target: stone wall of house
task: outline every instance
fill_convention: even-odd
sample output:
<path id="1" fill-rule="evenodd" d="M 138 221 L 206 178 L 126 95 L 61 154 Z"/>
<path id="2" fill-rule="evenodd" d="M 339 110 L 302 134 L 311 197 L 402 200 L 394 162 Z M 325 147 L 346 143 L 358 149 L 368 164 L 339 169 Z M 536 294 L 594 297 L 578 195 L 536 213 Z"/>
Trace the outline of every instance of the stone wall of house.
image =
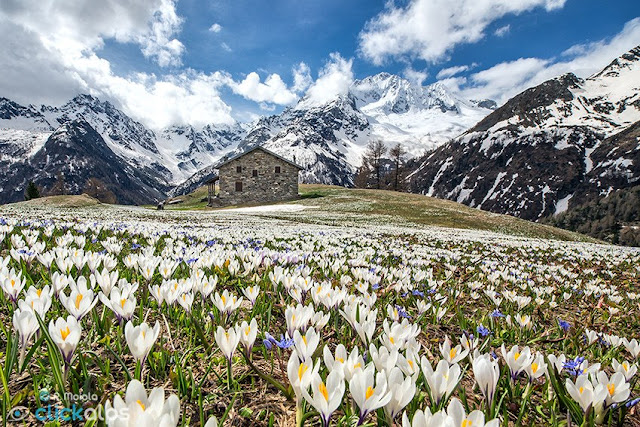
<path id="1" fill-rule="evenodd" d="M 256 203 L 264 203 L 288 200 L 292 200 L 298 197 L 298 168 L 264 151 L 257 149 L 238 158 L 222 166 L 219 170 L 219 190 L 218 197 L 213 201 L 213 205 L 222 206 Z M 237 182 L 242 182 L 242 191 L 236 191 Z M 280 167 L 280 173 L 276 173 L 276 167 Z M 253 170 L 257 170 L 257 176 L 253 176 Z M 241 171 L 236 170 L 241 166 Z"/>

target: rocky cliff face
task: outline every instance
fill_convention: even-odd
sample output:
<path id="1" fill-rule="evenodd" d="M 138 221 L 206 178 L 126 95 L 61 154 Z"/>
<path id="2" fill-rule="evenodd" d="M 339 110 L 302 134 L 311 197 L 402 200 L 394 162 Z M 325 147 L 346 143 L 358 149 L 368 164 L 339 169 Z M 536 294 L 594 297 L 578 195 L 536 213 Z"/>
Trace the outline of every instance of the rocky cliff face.
<path id="1" fill-rule="evenodd" d="M 569 74 L 545 82 L 514 97 L 459 137 L 413 162 L 410 177 L 412 191 L 457 201 L 474 207 L 534 220 L 562 212 L 594 196 L 605 194 L 612 189 L 635 184 L 637 178 L 637 142 L 626 135 L 635 135 L 640 117 L 640 46 L 617 59 L 600 72 L 584 80 Z"/>

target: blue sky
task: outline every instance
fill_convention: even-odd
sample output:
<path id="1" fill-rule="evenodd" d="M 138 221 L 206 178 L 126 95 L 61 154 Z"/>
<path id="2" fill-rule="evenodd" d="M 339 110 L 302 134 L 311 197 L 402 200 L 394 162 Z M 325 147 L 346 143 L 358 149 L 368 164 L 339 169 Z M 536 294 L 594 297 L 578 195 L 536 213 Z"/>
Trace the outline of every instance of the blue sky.
<path id="1" fill-rule="evenodd" d="M 90 0 L 79 0 L 71 7 L 59 0 L 9 0 L 0 7 L 0 33 L 0 54 L 11 59 L 0 66 L 0 73 L 8 77 L 0 82 L 0 94 L 24 102 L 61 103 L 78 92 L 88 92 L 111 101 L 152 128 L 176 124 L 230 123 L 276 112 L 294 104 L 304 93 L 340 93 L 350 81 L 384 71 L 404 76 L 424 85 L 440 80 L 465 97 L 488 97 L 502 101 L 529 86 L 569 70 L 583 76 L 595 71 L 623 52 L 640 43 L 640 3 L 636 0 L 601 1 L 591 0 L 489 0 L 480 5 L 475 0 L 398 0 L 394 2 L 367 0 L 104 0 L 99 6 Z M 301 83 L 294 84 L 295 68 Z M 36 64 L 42 72 L 32 70 Z"/>

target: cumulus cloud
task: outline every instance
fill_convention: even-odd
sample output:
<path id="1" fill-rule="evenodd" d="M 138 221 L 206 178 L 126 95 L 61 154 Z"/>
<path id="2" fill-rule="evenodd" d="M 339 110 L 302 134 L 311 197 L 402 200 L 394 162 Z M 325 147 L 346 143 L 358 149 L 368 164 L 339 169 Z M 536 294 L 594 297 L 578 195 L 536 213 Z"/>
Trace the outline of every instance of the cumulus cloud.
<path id="1" fill-rule="evenodd" d="M 575 45 L 564 51 L 560 58 L 522 58 L 512 61 L 500 63 L 488 69 L 472 74 L 467 84 L 462 87 L 461 92 L 468 98 L 474 99 L 489 98 L 502 102 L 527 88 L 535 86 L 551 78 L 571 72 L 580 77 L 587 77 L 599 71 L 610 63 L 613 59 L 638 45 L 640 38 L 640 18 L 636 18 L 627 22 L 621 32 L 614 37 L 601 40 L 585 45 Z"/>
<path id="2" fill-rule="evenodd" d="M 108 60 L 99 57 L 97 53 L 107 39 L 138 45 L 143 55 L 163 66 L 178 66 L 185 47 L 174 36 L 179 30 L 182 20 L 177 14 L 174 0 L 105 0 L 98 2 L 83 0 L 68 2 L 57 0 L 8 0 L 0 3 L 0 52 L 3 59 L 0 63 L 0 93 L 23 104 L 32 103 L 60 105 L 78 93 L 88 93 L 112 102 L 132 117 L 155 129 L 175 124 L 233 123 L 231 109 L 220 97 L 219 90 L 231 77 L 219 72 L 206 74 L 187 69 L 160 76 L 150 73 L 136 73 L 122 77 L 116 74 Z"/>
<path id="3" fill-rule="evenodd" d="M 244 80 L 238 83 L 231 81 L 228 83 L 234 92 L 246 98 L 259 103 L 267 102 L 282 105 L 287 105 L 297 101 L 297 95 L 288 89 L 287 86 L 278 74 L 272 74 L 268 76 L 264 82 L 261 82 L 260 76 L 255 72 L 250 72 Z"/>
<path id="4" fill-rule="evenodd" d="M 425 79 L 430 75 L 425 71 L 420 71 L 416 70 L 411 67 L 407 67 L 403 72 L 404 77 L 411 82 L 417 85 L 422 85 Z"/>
<path id="5" fill-rule="evenodd" d="M 119 42 L 138 44 L 143 54 L 157 62 L 160 66 L 179 65 L 185 46 L 173 36 L 179 32 L 183 19 L 177 15 L 174 0 L 104 0 L 97 2 L 90 0 L 79 0 L 71 2 L 60 0 L 5 0 L 0 5 L 0 19 L 4 22 L 11 22 L 36 35 L 47 49 L 67 55 L 102 47 L 105 39 L 114 39 Z"/>
<path id="6" fill-rule="evenodd" d="M 292 89 L 292 91 L 299 93 L 304 91 L 311 85 L 313 81 L 310 70 L 309 66 L 303 62 L 301 62 L 296 66 L 294 67 L 292 71 L 294 79 L 294 83 Z"/>
<path id="7" fill-rule="evenodd" d="M 512 14 L 519 14 L 540 7 L 548 11 L 564 7 L 566 0 L 487 0 L 483 1 L 471 0 L 411 0 L 405 5 L 398 6 L 391 0 L 383 12 L 368 22 L 359 36 L 359 48 L 362 55 L 376 64 L 381 64 L 388 58 L 416 57 L 431 62 L 436 62 L 446 57 L 449 51 L 459 44 L 476 42 L 484 37 L 487 27 L 499 18 Z"/>
<path id="8" fill-rule="evenodd" d="M 214 33 L 218 33 L 222 30 L 222 26 L 220 24 L 216 23 L 213 23 L 209 29 L 209 31 Z"/>
<path id="9" fill-rule="evenodd" d="M 304 100 L 304 105 L 308 107 L 316 105 L 320 105 L 330 101 L 340 95 L 346 94 L 354 78 L 352 69 L 353 61 L 352 59 L 347 60 L 338 53 L 332 53 L 327 63 L 320 71 L 318 77 L 308 90 Z"/>

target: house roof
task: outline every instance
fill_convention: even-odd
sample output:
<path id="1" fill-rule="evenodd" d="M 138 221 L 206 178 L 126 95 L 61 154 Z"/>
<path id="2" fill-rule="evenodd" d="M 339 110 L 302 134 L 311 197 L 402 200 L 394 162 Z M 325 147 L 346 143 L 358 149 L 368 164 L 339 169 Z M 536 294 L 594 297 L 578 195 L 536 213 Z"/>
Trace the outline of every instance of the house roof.
<path id="1" fill-rule="evenodd" d="M 301 166 L 275 153 L 263 147 L 258 145 L 248 150 L 233 156 L 217 166 L 218 169 L 227 164 L 239 158 L 256 150 L 261 150 L 266 153 L 271 155 L 301 170 L 305 169 Z"/>

